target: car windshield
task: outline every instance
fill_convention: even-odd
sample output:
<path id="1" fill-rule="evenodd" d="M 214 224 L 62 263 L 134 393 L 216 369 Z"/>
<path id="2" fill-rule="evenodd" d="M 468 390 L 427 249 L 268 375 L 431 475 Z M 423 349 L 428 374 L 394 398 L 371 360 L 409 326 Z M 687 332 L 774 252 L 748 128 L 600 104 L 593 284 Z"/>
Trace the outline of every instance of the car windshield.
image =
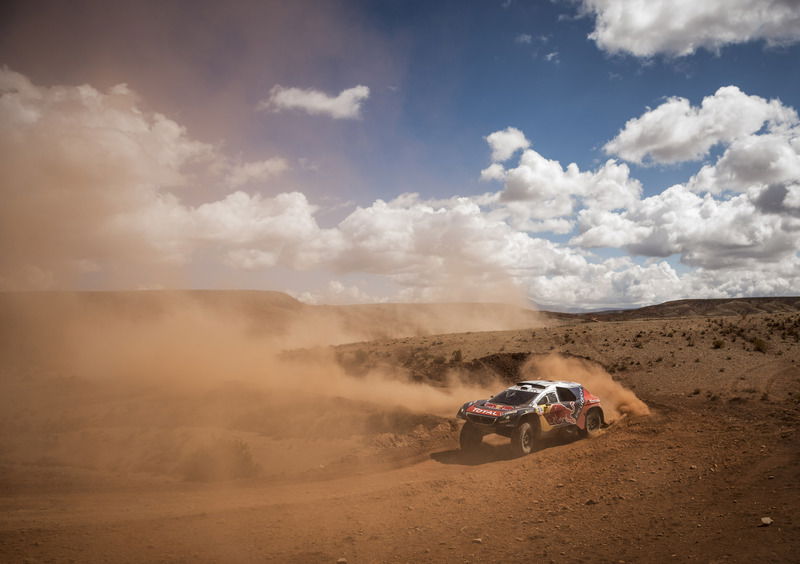
<path id="1" fill-rule="evenodd" d="M 531 400 L 536 396 L 538 392 L 534 392 L 511 389 L 508 389 L 491 398 L 489 401 L 493 403 L 515 406 L 519 406 L 530 403 Z"/>

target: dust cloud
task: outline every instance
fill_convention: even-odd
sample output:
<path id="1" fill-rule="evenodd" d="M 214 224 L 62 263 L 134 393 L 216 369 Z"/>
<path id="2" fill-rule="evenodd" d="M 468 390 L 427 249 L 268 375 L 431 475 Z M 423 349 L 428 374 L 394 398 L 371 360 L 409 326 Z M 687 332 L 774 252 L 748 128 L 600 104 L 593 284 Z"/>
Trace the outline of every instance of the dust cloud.
<path id="1" fill-rule="evenodd" d="M 613 379 L 600 365 L 576 357 L 567 357 L 557 354 L 551 354 L 543 357 L 532 357 L 520 368 L 520 377 L 525 378 L 536 378 L 544 374 L 548 379 L 557 380 L 573 381 L 583 385 L 593 394 L 601 398 L 606 422 L 614 422 L 624 415 L 648 415 L 650 411 L 646 404 L 637 397 L 635 393 Z"/>
<path id="2" fill-rule="evenodd" d="M 217 480 L 261 475 L 288 476 L 331 464 L 355 452 L 366 452 L 375 440 L 393 441 L 393 434 L 449 434 L 448 420 L 466 397 L 486 397 L 487 388 L 462 382 L 454 374 L 446 387 L 412 382 L 401 368 L 375 367 L 363 375 L 348 375 L 327 343 L 355 340 L 386 331 L 387 316 L 358 326 L 277 293 L 171 292 L 134 292 L 130 293 L 36 293 L 0 294 L 0 349 L 3 377 L 0 381 L 0 451 L 8 468 L 28 480 L 40 474 L 49 483 L 54 472 L 63 480 L 76 474 L 95 483 L 102 476 L 154 475 L 191 480 Z M 409 321 L 406 329 L 421 333 L 426 327 Z"/>

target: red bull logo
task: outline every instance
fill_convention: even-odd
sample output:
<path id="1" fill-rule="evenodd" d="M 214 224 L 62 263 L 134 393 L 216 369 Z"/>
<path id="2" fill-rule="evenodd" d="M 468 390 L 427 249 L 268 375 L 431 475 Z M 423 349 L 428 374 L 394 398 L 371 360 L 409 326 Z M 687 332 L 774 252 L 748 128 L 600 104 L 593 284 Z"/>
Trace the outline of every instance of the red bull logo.
<path id="1" fill-rule="evenodd" d="M 561 404 L 552 404 L 544 415 L 548 423 L 552 426 L 560 425 L 566 423 L 576 424 L 576 421 L 571 410 Z"/>

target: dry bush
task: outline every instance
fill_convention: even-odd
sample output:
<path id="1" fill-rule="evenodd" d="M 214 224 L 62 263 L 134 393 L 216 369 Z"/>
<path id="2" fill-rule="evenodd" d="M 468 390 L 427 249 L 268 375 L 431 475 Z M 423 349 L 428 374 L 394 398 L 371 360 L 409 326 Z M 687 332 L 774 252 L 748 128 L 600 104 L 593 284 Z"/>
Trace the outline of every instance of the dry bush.
<path id="1" fill-rule="evenodd" d="M 766 353 L 768 349 L 768 345 L 766 341 L 760 337 L 756 337 L 751 340 L 755 351 L 763 353 Z"/>

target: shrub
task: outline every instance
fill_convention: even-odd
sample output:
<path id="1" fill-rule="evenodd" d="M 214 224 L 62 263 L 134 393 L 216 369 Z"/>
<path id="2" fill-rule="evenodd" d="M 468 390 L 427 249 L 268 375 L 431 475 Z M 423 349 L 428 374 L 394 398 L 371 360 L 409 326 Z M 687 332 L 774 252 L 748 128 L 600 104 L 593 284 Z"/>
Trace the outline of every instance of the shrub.
<path id="1" fill-rule="evenodd" d="M 712 343 L 712 348 L 715 349 L 720 349 L 723 347 L 724 343 L 721 339 L 715 339 Z"/>
<path id="2" fill-rule="evenodd" d="M 757 352 L 766 353 L 768 346 L 765 340 L 759 337 L 757 337 L 752 340 L 753 347 Z"/>

